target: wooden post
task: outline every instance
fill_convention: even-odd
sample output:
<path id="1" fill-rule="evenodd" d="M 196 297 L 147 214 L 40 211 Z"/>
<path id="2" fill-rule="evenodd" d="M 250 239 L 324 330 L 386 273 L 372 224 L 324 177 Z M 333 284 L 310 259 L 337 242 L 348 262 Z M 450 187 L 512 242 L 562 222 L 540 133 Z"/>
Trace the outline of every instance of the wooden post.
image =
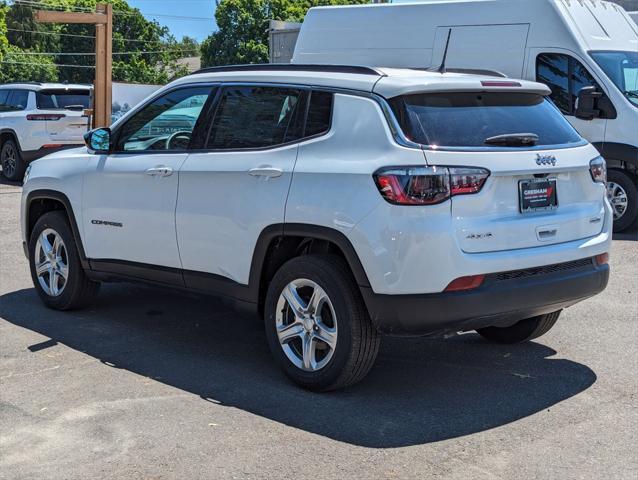
<path id="1" fill-rule="evenodd" d="M 35 12 L 35 22 L 50 23 L 95 24 L 95 65 L 93 119 L 93 128 L 110 126 L 111 120 L 112 94 L 112 4 L 97 3 L 95 13 L 84 13 L 40 10 Z"/>

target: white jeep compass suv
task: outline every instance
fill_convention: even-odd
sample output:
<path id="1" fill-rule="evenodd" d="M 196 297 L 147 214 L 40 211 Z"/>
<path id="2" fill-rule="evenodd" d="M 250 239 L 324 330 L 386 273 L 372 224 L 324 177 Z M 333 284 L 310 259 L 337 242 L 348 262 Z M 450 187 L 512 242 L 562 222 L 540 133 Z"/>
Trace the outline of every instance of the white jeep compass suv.
<path id="1" fill-rule="evenodd" d="M 475 75 L 329 65 L 253 65 L 207 69 L 171 83 L 109 128 L 97 129 L 86 135 L 88 147 L 57 153 L 30 165 L 22 197 L 23 240 L 36 290 L 47 306 L 62 310 L 84 307 L 96 293 L 100 282 L 119 279 L 139 280 L 232 298 L 238 308 L 263 315 L 269 346 L 276 361 L 290 378 L 305 388 L 321 391 L 347 386 L 364 378 L 375 360 L 381 335 L 430 335 L 473 330 L 491 341 L 511 343 L 531 340 L 549 331 L 565 307 L 603 291 L 607 283 L 612 214 L 605 193 L 605 162 L 546 98 L 550 89 L 539 83 Z"/>
<path id="2" fill-rule="evenodd" d="M 91 85 L 54 83 L 29 83 L 19 82 L 0 85 L 0 166 L 5 177 L 13 181 L 22 180 L 26 167 L 31 161 L 57 151 L 83 145 L 83 136 L 88 128 L 88 117 L 84 115 L 84 109 L 89 108 L 92 89 Z"/>

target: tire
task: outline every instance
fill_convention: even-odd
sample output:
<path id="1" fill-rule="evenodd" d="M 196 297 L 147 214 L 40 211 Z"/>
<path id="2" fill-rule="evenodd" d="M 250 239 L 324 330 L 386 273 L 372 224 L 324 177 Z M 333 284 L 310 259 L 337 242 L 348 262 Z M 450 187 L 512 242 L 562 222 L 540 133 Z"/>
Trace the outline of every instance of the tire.
<path id="1" fill-rule="evenodd" d="M 634 224 L 638 215 L 638 190 L 635 179 L 632 175 L 625 171 L 616 169 L 608 169 L 607 190 L 610 201 L 614 210 L 614 215 L 613 232 L 620 232 L 625 230 Z M 614 201 L 620 201 L 624 195 L 626 202 L 622 202 L 625 207 L 624 212 L 617 219 L 617 208 L 619 207 L 614 206 Z"/>
<path id="2" fill-rule="evenodd" d="M 20 181 L 23 179 L 26 167 L 23 161 L 20 150 L 16 142 L 12 139 L 8 139 L 0 146 L 0 164 L 2 167 L 3 174 L 8 180 L 15 181 Z"/>
<path id="3" fill-rule="evenodd" d="M 522 320 L 515 324 L 507 327 L 488 327 L 476 330 L 481 336 L 491 341 L 504 344 L 511 344 L 520 343 L 533 340 L 545 334 L 554 326 L 560 315 L 561 310 L 555 312 L 526 319 Z"/>
<path id="4" fill-rule="evenodd" d="M 45 305 L 50 308 L 58 310 L 71 310 L 85 307 L 96 297 L 100 284 L 89 279 L 82 268 L 75 240 L 70 228 L 66 215 L 60 211 L 53 211 L 45 214 L 39 218 L 34 227 L 29 243 L 29 260 L 31 275 L 35 288 Z M 40 264 L 46 267 L 39 276 L 37 271 Z M 49 250 L 52 252 L 48 257 L 44 252 Z M 52 276 L 56 282 L 51 284 Z M 43 241 L 45 236 L 48 244 Z"/>
<path id="5" fill-rule="evenodd" d="M 292 381 L 306 389 L 323 392 L 342 388 L 356 383 L 363 379 L 374 364 L 380 344 L 380 336 L 371 321 L 357 285 L 345 261 L 335 255 L 305 255 L 290 260 L 281 267 L 272 280 L 267 291 L 265 307 L 265 325 L 268 344 L 275 361 Z M 310 307 L 309 297 L 315 291 L 317 302 L 312 303 L 321 314 L 312 314 L 312 307 L 302 315 L 295 315 L 289 302 L 283 298 L 284 289 L 293 284 L 300 306 Z M 304 351 L 312 351 L 314 355 L 314 363 L 305 361 Z M 288 327 L 289 340 L 279 341 L 284 326 Z M 308 343 L 309 350 L 303 348 L 305 338 Z M 324 342 L 321 338 L 328 339 L 330 343 Z M 291 290 L 286 294 L 291 298 Z"/>

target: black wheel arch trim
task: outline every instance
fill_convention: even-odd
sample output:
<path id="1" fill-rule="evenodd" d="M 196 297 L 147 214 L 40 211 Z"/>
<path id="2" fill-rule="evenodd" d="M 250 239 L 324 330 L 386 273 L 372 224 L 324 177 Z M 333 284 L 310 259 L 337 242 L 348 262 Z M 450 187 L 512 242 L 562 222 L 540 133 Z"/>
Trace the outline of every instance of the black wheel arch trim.
<path id="1" fill-rule="evenodd" d="M 30 211 L 34 201 L 41 200 L 54 200 L 60 202 L 63 206 L 67 215 L 78 251 L 82 267 L 87 271 L 90 267 L 85 252 L 72 206 L 70 201 L 64 193 L 58 191 L 46 189 L 32 190 L 27 196 L 25 207 L 25 213 L 26 227 L 29 228 Z M 32 232 L 28 228 L 26 237 L 28 242 Z"/>
<path id="2" fill-rule="evenodd" d="M 605 158 L 621 161 L 632 165 L 638 168 L 638 147 L 626 144 L 614 142 L 595 142 L 591 144 L 598 150 L 601 155 Z"/>
<path id="3" fill-rule="evenodd" d="M 22 148 L 19 141 L 17 133 L 12 129 L 8 128 L 0 128 L 0 135 L 8 133 L 12 135 L 14 140 L 16 143 L 20 151 L 21 154 L 22 152 Z"/>

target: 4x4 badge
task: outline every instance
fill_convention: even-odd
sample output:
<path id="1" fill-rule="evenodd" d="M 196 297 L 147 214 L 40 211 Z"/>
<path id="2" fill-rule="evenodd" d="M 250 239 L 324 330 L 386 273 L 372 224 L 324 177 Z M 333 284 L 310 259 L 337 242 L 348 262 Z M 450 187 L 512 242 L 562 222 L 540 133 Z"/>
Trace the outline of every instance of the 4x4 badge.
<path id="1" fill-rule="evenodd" d="M 554 166 L 557 162 L 557 160 L 555 156 L 551 155 L 543 155 L 537 154 L 536 160 L 536 164 L 540 166 L 541 165 L 550 165 Z"/>

